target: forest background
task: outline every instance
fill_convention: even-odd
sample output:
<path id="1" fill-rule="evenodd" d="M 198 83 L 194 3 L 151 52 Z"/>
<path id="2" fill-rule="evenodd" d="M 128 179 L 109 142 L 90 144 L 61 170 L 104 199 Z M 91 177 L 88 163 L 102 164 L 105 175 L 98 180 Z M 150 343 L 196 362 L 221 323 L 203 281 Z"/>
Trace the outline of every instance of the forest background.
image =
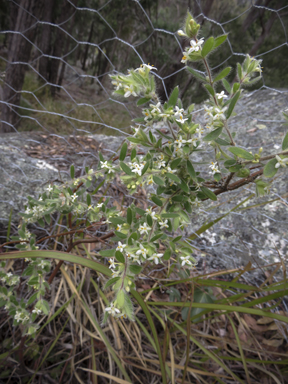
<path id="1" fill-rule="evenodd" d="M 240 56 L 241 61 L 246 53 L 264 59 L 264 70 L 263 83 L 257 84 L 258 88 L 263 86 L 277 88 L 288 87 L 288 68 L 287 40 L 288 10 L 285 0 L 201 0 L 162 1 L 158 0 L 128 1 L 114 0 L 110 1 L 90 0 L 27 0 L 5 1 L 0 3 L 0 31 L 1 113 L 1 132 L 7 132 L 39 130 L 65 134 L 79 132 L 117 134 L 117 128 L 130 133 L 131 117 L 137 116 L 132 100 L 124 104 L 112 98 L 109 76 L 115 70 L 120 72 L 150 62 L 157 68 L 158 87 L 162 101 L 166 100 L 170 92 L 176 85 L 180 86 L 180 97 L 188 103 L 198 103 L 207 98 L 206 92 L 202 86 L 192 75 L 188 76 L 181 61 L 182 53 L 185 43 L 177 37 L 176 33 L 184 19 L 187 9 L 191 10 L 200 24 L 203 37 L 228 33 L 228 42 L 211 57 L 211 67 L 219 71 L 227 65 L 234 67 Z M 233 80 L 235 73 L 231 73 L 229 80 Z"/>

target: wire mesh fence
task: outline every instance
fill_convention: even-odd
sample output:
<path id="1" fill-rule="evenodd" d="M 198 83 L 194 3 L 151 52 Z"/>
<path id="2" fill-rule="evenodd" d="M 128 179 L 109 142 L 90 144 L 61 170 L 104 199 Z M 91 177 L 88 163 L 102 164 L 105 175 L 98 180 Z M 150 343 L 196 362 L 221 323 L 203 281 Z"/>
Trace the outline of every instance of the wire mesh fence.
<path id="1" fill-rule="evenodd" d="M 235 66 L 237 61 L 243 61 L 247 52 L 263 60 L 264 71 L 262 84 L 244 93 L 231 125 L 231 130 L 236 132 L 243 145 L 252 150 L 262 146 L 269 155 L 281 144 L 285 130 L 282 112 L 287 108 L 288 88 L 288 42 L 287 38 L 288 8 L 285 1 L 230 1 L 194 1 L 160 2 L 131 0 L 124 3 L 119 0 L 101 1 L 49 1 L 5 1 L 1 6 L 0 59 L 1 82 L 0 97 L 1 111 L 0 218 L 3 229 L 7 227 L 11 212 L 16 231 L 17 215 L 26 202 L 28 192 L 37 195 L 45 182 L 65 178 L 72 163 L 76 164 L 76 173 L 81 176 L 86 165 L 97 165 L 99 149 L 108 157 L 115 153 L 125 138 L 131 134 L 131 120 L 141 114 L 141 110 L 136 108 L 132 97 L 124 101 L 113 94 L 109 76 L 149 62 L 155 64 L 158 91 L 162 101 L 166 100 L 174 86 L 180 84 L 180 95 L 186 104 L 196 103 L 194 118 L 203 123 L 203 102 L 207 97 L 203 88 L 186 70 L 181 60 L 184 43 L 177 34 L 189 6 L 202 27 L 202 36 L 228 34 L 227 44 L 210 59 L 214 71 L 218 72 L 227 65 Z M 272 263 L 288 256 L 287 213 L 287 182 L 283 175 L 276 180 L 270 195 L 260 199 L 255 198 L 253 186 L 247 186 L 227 197 L 223 196 L 215 203 L 205 205 L 193 219 L 185 234 L 196 234 L 192 244 L 199 256 L 206 254 L 206 259 L 199 259 L 199 268 L 204 268 L 209 258 L 209 270 L 244 265 L 249 261 L 258 264 L 263 260 Z M 202 235 L 197 235 L 200 226 L 213 221 L 216 223 Z M 248 201 L 237 210 L 231 211 L 235 206 L 249 197 Z M 203 159 L 208 162 L 213 151 Z M 116 194 L 111 198 L 117 201 L 120 195 Z M 7 235 L 2 231 L 2 241 Z M 45 229 L 48 236 L 52 229 Z M 203 74 L 201 66 L 196 69 Z M 225 215 L 222 220 L 215 221 Z"/>

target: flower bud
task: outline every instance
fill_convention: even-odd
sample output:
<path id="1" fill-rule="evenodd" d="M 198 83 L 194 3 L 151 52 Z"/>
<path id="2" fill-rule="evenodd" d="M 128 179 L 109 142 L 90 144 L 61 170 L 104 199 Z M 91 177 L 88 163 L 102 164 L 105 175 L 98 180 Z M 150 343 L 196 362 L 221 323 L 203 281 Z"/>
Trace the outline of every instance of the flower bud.
<path id="1" fill-rule="evenodd" d="M 200 24 L 196 24 L 198 23 L 194 20 L 192 15 L 188 12 L 187 11 L 187 15 L 185 23 L 185 32 L 188 37 L 192 39 L 194 39 L 196 38 L 200 28 Z M 179 34 L 179 31 L 178 32 Z"/>

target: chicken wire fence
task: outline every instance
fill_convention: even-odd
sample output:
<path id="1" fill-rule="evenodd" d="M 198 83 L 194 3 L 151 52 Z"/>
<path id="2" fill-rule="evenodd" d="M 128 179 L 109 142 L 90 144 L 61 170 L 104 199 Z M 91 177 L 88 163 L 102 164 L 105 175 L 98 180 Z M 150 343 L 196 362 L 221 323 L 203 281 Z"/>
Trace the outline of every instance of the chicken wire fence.
<path id="1" fill-rule="evenodd" d="M 124 100 L 113 95 L 109 75 L 150 62 L 157 66 L 155 73 L 160 98 L 164 101 L 178 83 L 185 104 L 196 103 L 194 114 L 195 120 L 203 123 L 203 100 L 205 96 L 203 89 L 186 71 L 181 59 L 185 44 L 177 34 L 188 7 L 193 8 L 194 15 L 202 26 L 201 38 L 229 33 L 223 55 L 220 49 L 216 52 L 212 67 L 216 72 L 231 63 L 242 62 L 247 52 L 263 60 L 264 71 L 263 80 L 258 88 L 245 92 L 231 123 L 231 131 L 237 131 L 242 145 L 257 151 L 261 145 L 268 155 L 279 148 L 285 131 L 282 113 L 287 107 L 288 81 L 284 78 L 288 47 L 287 33 L 288 7 L 284 1 L 231 1 L 228 8 L 234 7 L 234 15 L 226 13 L 227 1 L 181 1 L 164 3 L 144 1 L 61 1 L 42 2 L 24 1 L 5 1 L 10 13 L 10 25 L 1 31 L 0 65 L 1 75 L 1 131 L 0 198 L 2 227 L 7 228 L 10 214 L 14 217 L 27 201 L 28 192 L 37 195 L 45 182 L 54 182 L 68 175 L 71 163 L 76 164 L 76 174 L 83 175 L 85 166 L 98 164 L 98 150 L 106 148 L 103 152 L 108 157 L 115 153 L 125 138 L 131 134 L 131 119 L 141 115 L 141 110 L 136 108 L 133 96 Z M 251 262 L 258 266 L 262 263 L 271 263 L 287 258 L 287 183 L 284 172 L 276 181 L 270 195 L 260 199 L 255 197 L 255 190 L 252 184 L 228 196 L 220 195 L 217 202 L 207 203 L 191 219 L 191 224 L 185 232 L 186 236 L 196 232 L 205 223 L 215 221 L 215 225 L 191 242 L 199 259 L 199 268 L 209 267 L 209 271 L 221 268 L 231 268 Z M 249 197 L 247 201 L 220 221 L 216 221 Z M 207 164 L 213 153 L 213 149 L 204 154 Z M 56 228 L 45 228 L 48 236 Z M 116 201 L 120 196 L 116 193 L 110 197 Z M 2 243 L 7 238 L 2 230 Z M 278 86 L 274 86 L 273 79 L 278 79 Z M 16 230 L 16 218 L 11 230 Z M 34 231 L 41 229 L 35 224 Z M 196 68 L 203 74 L 201 67 Z M 244 38 L 248 30 L 250 35 Z"/>

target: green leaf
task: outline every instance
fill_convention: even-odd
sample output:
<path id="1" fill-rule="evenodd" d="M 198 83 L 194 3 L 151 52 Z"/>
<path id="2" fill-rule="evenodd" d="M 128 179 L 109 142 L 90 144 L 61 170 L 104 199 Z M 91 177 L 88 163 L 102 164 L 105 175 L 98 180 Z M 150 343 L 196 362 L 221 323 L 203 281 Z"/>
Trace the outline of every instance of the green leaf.
<path id="1" fill-rule="evenodd" d="M 145 97 L 147 98 L 143 97 L 145 98 L 140 98 L 137 102 L 137 106 L 140 106 L 150 101 L 151 100 L 150 96 L 149 98 Z"/>
<path id="2" fill-rule="evenodd" d="M 225 146 L 231 145 L 231 143 L 227 141 L 220 138 L 217 138 L 215 141 L 216 143 L 220 145 Z"/>
<path id="3" fill-rule="evenodd" d="M 238 157 L 243 158 L 247 160 L 254 160 L 254 155 L 253 155 L 245 150 L 241 148 L 237 147 L 232 147 L 228 148 L 229 151 Z"/>
<path id="4" fill-rule="evenodd" d="M 120 166 L 123 171 L 128 175 L 130 176 L 134 176 L 134 174 L 128 166 L 122 161 L 120 161 Z"/>
<path id="5" fill-rule="evenodd" d="M 175 218 L 179 217 L 179 214 L 177 213 L 165 213 L 160 216 L 163 218 Z"/>
<path id="6" fill-rule="evenodd" d="M 222 132 L 223 128 L 224 127 L 220 127 L 216 129 L 209 133 L 204 137 L 203 136 L 203 141 L 208 141 L 206 142 L 212 141 L 218 138 Z"/>
<path id="7" fill-rule="evenodd" d="M 175 107 L 175 105 L 176 105 L 179 93 L 179 88 L 177 85 L 172 92 L 168 101 L 168 107 Z"/>
<path id="8" fill-rule="evenodd" d="M 122 239 L 126 239 L 127 237 L 127 235 L 121 232 L 117 231 L 115 231 L 115 235 L 119 238 Z"/>
<path id="9" fill-rule="evenodd" d="M 214 303 L 214 299 L 205 291 L 203 291 L 199 289 L 195 289 L 193 303 Z M 190 315 L 192 317 L 196 315 L 201 314 L 201 312 L 205 311 L 206 310 L 202 308 L 198 308 L 193 306 L 193 308 L 191 308 Z M 183 308 L 182 312 L 181 312 L 183 320 L 185 321 L 187 318 L 189 307 L 185 307 L 187 308 Z M 201 318 L 197 318 L 193 320 L 193 322 L 197 322 Z M 183 310 L 186 309 L 186 311 Z M 183 315 L 184 313 L 184 317 Z"/>
<path id="10" fill-rule="evenodd" d="M 182 190 L 186 193 L 190 193 L 190 190 L 187 184 L 182 180 L 180 185 L 179 185 Z"/>
<path id="11" fill-rule="evenodd" d="M 153 242 L 157 240 L 163 236 L 163 233 L 160 233 L 152 237 L 153 238 L 149 241 Z"/>
<path id="12" fill-rule="evenodd" d="M 104 289 L 106 289 L 110 286 L 117 282 L 120 278 L 121 277 L 116 277 L 109 279 L 106 283 L 104 287 Z"/>
<path id="13" fill-rule="evenodd" d="M 181 181 L 179 177 L 171 173 L 166 173 L 166 176 L 173 181 L 175 181 L 177 183 L 181 183 Z"/>
<path id="14" fill-rule="evenodd" d="M 232 97 L 234 98 L 232 98 L 230 103 L 226 114 L 226 117 L 228 120 L 231 115 L 238 100 L 240 96 L 240 91 L 236 91 L 238 92 Z"/>
<path id="15" fill-rule="evenodd" d="M 116 300 L 119 307 L 122 308 L 124 306 L 125 300 L 125 294 L 123 290 L 120 290 L 117 294 Z"/>
<path id="16" fill-rule="evenodd" d="M 147 222 L 150 227 L 152 227 L 153 223 L 153 219 L 152 218 L 148 213 L 147 218 Z"/>
<path id="17" fill-rule="evenodd" d="M 209 189 L 205 187 L 201 186 L 203 187 L 200 187 L 201 191 L 210 199 L 214 201 L 218 200 L 217 199 L 217 196 Z"/>
<path id="18" fill-rule="evenodd" d="M 215 94 L 213 87 L 209 84 L 205 84 L 204 86 L 212 96 L 212 98 Z"/>
<path id="19" fill-rule="evenodd" d="M 233 84 L 232 93 L 235 94 L 237 92 L 240 87 L 240 83 L 236 82 Z"/>
<path id="20" fill-rule="evenodd" d="M 214 38 L 212 35 L 211 37 L 207 39 L 203 46 L 201 51 L 201 55 L 203 58 L 209 54 L 212 50 L 214 46 Z"/>
<path id="21" fill-rule="evenodd" d="M 121 225 L 126 223 L 125 219 L 120 217 L 112 217 L 108 219 L 110 220 L 112 224 L 116 225 L 120 224 Z"/>
<path id="22" fill-rule="evenodd" d="M 287 132 L 283 140 L 282 145 L 282 149 L 284 152 L 287 148 L 288 150 L 288 132 Z"/>
<path id="23" fill-rule="evenodd" d="M 125 159 L 127 151 L 127 142 L 124 142 L 124 143 L 121 149 L 119 157 L 120 161 L 126 160 Z"/>
<path id="24" fill-rule="evenodd" d="M 140 208 L 136 207 L 135 206 L 135 210 L 140 216 L 144 216 L 146 212 L 144 212 L 146 211 Z"/>
<path id="25" fill-rule="evenodd" d="M 227 169 L 236 164 L 236 160 L 234 159 L 230 159 L 232 160 L 226 160 L 224 163 L 225 168 L 227 168 Z"/>
<path id="26" fill-rule="evenodd" d="M 227 38 L 227 35 L 223 35 L 216 37 L 214 41 L 214 48 L 213 46 L 214 50 L 216 48 L 225 42 Z"/>
<path id="27" fill-rule="evenodd" d="M 86 201 L 87 201 L 87 205 L 90 206 L 91 204 L 91 195 L 89 194 L 87 194 Z"/>
<path id="28" fill-rule="evenodd" d="M 231 93 L 231 88 L 229 82 L 225 79 L 223 79 L 222 82 L 225 89 L 230 95 Z"/>
<path id="29" fill-rule="evenodd" d="M 117 260 L 118 261 L 121 263 L 125 263 L 125 258 L 123 254 L 121 253 L 123 252 L 117 251 L 116 250 L 115 257 Z"/>
<path id="30" fill-rule="evenodd" d="M 141 272 L 142 268 L 141 266 L 135 265 L 130 265 L 129 268 L 130 272 L 134 274 L 139 274 Z"/>
<path id="31" fill-rule="evenodd" d="M 135 158 L 137 153 L 136 148 L 133 148 L 131 152 L 130 159 L 131 157 L 131 161 Z"/>
<path id="32" fill-rule="evenodd" d="M 148 161 L 147 160 L 146 164 L 145 164 L 143 169 L 142 170 L 141 175 L 143 176 L 146 172 L 148 169 L 150 165 L 150 162 Z"/>
<path id="33" fill-rule="evenodd" d="M 115 253 L 115 249 L 111 249 L 107 250 L 103 250 L 99 251 L 99 254 L 104 257 L 114 257 Z"/>
<path id="34" fill-rule="evenodd" d="M 191 160 L 187 160 L 187 170 L 190 176 L 193 180 L 196 180 L 197 178 L 195 170 L 191 162 L 189 161 Z"/>
<path id="35" fill-rule="evenodd" d="M 181 162 L 183 160 L 180 158 L 178 158 L 174 160 L 170 163 L 170 167 L 172 170 L 176 169 Z"/>
<path id="36" fill-rule="evenodd" d="M 133 216 L 132 211 L 130 207 L 128 207 L 127 210 L 127 222 L 130 226 L 132 224 L 132 220 Z"/>
<path id="37" fill-rule="evenodd" d="M 277 165 L 277 161 L 274 157 L 274 159 L 271 159 L 265 166 L 263 172 L 264 176 L 265 176 L 269 178 L 274 177 L 278 170 L 278 168 L 275 168 L 276 163 Z"/>
<path id="38" fill-rule="evenodd" d="M 163 258 L 165 260 L 169 260 L 172 254 L 170 247 L 169 249 L 168 247 L 164 253 Z"/>
<path id="39" fill-rule="evenodd" d="M 240 64 L 241 63 L 237 63 L 237 70 L 239 81 L 243 80 L 242 79 L 242 68 Z"/>
<path id="40" fill-rule="evenodd" d="M 153 180 L 156 184 L 161 186 L 165 185 L 165 184 L 164 180 L 157 176 L 153 176 Z"/>
<path id="41" fill-rule="evenodd" d="M 75 174 L 75 170 L 74 165 L 71 165 L 70 169 L 70 173 L 71 179 L 74 179 Z"/>
<path id="42" fill-rule="evenodd" d="M 227 67 L 221 71 L 215 78 L 213 81 L 214 83 L 224 78 L 230 73 L 231 69 L 231 67 Z"/>
<path id="43" fill-rule="evenodd" d="M 204 76 L 199 73 L 199 72 L 195 70 L 190 67 L 186 67 L 189 72 L 195 77 L 201 81 L 207 82 L 206 81 L 206 80 Z"/>
<path id="44" fill-rule="evenodd" d="M 51 216 L 49 214 L 45 214 L 45 216 L 44 216 L 47 223 L 50 224 L 51 222 Z M 91 195 L 86 195 L 89 196 Z"/>
<path id="45" fill-rule="evenodd" d="M 160 199 L 156 196 L 152 196 L 151 199 L 157 206 L 162 206 L 163 204 L 162 200 Z"/>
<path id="46" fill-rule="evenodd" d="M 143 141 L 141 139 L 133 137 L 129 137 L 128 140 L 133 143 L 139 144 Z"/>

